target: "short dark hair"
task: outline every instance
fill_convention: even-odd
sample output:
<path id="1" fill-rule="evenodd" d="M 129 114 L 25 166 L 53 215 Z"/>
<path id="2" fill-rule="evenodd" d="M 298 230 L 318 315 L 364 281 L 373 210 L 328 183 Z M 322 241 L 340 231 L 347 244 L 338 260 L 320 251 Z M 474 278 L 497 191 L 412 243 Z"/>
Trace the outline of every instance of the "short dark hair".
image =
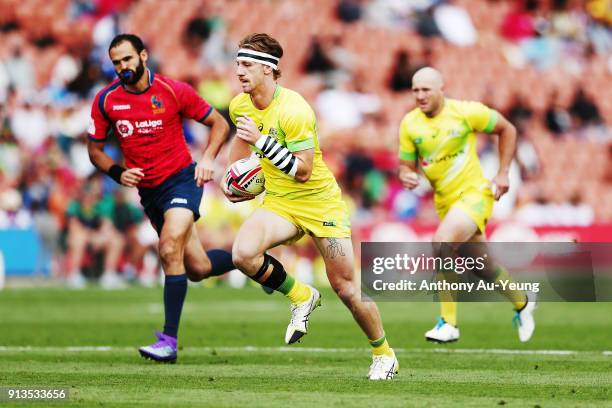
<path id="1" fill-rule="evenodd" d="M 265 33 L 253 33 L 243 38 L 239 43 L 239 48 L 246 48 L 261 52 L 267 53 L 280 59 L 283 55 L 283 49 L 279 42 L 276 39 Z M 273 70 L 274 79 L 281 77 L 281 72 L 278 68 Z"/>
<path id="2" fill-rule="evenodd" d="M 146 49 L 146 47 L 141 38 L 136 35 L 132 34 L 120 34 L 116 36 L 111 42 L 109 46 L 108 53 L 111 49 L 116 47 L 122 43 L 127 42 L 131 43 L 134 48 L 139 55 L 142 51 Z"/>

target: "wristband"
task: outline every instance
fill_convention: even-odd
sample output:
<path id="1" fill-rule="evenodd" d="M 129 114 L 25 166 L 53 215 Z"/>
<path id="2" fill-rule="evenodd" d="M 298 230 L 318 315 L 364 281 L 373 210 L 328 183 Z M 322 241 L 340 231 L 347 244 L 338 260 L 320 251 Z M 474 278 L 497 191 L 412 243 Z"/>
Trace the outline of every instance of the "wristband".
<path id="1" fill-rule="evenodd" d="M 122 173 L 127 170 L 125 168 L 119 165 L 115 164 L 113 164 L 109 169 L 107 173 L 111 178 L 119 184 L 123 184 L 121 182 L 121 177 Z"/>

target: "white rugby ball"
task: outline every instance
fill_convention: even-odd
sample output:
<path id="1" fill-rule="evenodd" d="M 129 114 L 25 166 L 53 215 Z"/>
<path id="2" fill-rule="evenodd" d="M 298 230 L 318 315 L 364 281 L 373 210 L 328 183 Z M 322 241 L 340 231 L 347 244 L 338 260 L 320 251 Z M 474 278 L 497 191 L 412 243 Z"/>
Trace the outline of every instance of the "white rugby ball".
<path id="1" fill-rule="evenodd" d="M 228 190 L 235 195 L 240 196 L 257 195 L 261 193 L 265 190 L 264 186 L 265 182 L 264 174 L 259 160 L 257 156 L 253 155 L 248 158 L 241 159 L 233 163 L 226 172 L 225 180 Z"/>

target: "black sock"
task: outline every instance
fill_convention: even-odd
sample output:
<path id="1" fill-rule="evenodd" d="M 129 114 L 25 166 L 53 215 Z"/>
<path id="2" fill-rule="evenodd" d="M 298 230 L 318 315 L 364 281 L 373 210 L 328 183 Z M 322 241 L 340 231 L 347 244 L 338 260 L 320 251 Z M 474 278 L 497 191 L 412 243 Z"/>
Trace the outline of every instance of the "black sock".
<path id="1" fill-rule="evenodd" d="M 180 318 L 187 289 L 187 274 L 182 275 L 169 276 L 165 276 L 164 295 L 165 321 L 163 333 L 176 338 L 177 336 Z"/>
<path id="2" fill-rule="evenodd" d="M 206 252 L 210 260 L 211 264 L 211 273 L 207 276 L 219 276 L 224 274 L 234 269 L 236 269 L 232 261 L 232 254 L 226 250 L 218 249 L 213 249 Z"/>

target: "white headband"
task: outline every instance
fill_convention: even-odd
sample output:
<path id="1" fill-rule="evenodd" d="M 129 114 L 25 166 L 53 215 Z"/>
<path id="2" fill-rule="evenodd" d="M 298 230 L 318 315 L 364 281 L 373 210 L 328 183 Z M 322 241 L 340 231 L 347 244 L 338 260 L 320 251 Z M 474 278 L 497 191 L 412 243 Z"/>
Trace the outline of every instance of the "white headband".
<path id="1" fill-rule="evenodd" d="M 270 54 L 249 49 L 241 48 L 238 52 L 236 60 L 239 61 L 248 61 L 260 63 L 271 67 L 274 69 L 278 69 L 277 65 L 280 59 Z"/>

